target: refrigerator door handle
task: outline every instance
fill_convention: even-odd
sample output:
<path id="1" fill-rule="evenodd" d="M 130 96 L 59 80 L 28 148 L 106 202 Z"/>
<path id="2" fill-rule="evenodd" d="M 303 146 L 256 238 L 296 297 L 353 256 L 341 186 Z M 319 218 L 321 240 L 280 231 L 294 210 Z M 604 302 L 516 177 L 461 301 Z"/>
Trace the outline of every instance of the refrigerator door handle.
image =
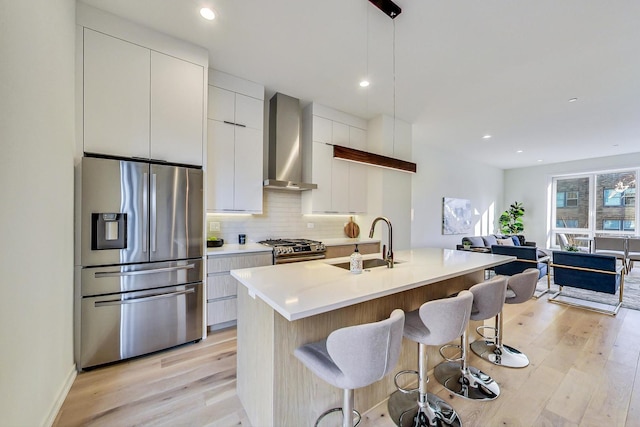
<path id="1" fill-rule="evenodd" d="M 195 268 L 195 264 L 186 264 L 188 265 L 159 268 L 143 270 L 129 271 L 123 272 L 119 271 L 111 272 L 97 272 L 93 275 L 96 278 L 115 277 L 130 276 L 141 275 L 182 270 L 186 270 Z"/>
<path id="2" fill-rule="evenodd" d="M 143 174 L 143 184 L 142 207 L 142 216 L 143 220 L 142 231 L 142 252 L 145 253 L 147 252 L 148 242 L 148 226 L 149 208 L 148 204 L 149 192 L 148 175 L 145 171 Z"/>
<path id="3" fill-rule="evenodd" d="M 166 298 L 176 297 L 182 295 L 190 294 L 195 292 L 194 288 L 190 288 L 190 289 L 179 291 L 145 297 L 135 298 L 124 300 L 117 300 L 99 301 L 94 303 L 94 307 L 100 307 L 118 305 L 123 305 L 144 302 Z"/>
<path id="4" fill-rule="evenodd" d="M 157 230 L 157 174 L 153 173 L 151 176 L 151 189 L 150 206 L 151 210 L 150 219 L 150 252 L 156 252 Z"/>

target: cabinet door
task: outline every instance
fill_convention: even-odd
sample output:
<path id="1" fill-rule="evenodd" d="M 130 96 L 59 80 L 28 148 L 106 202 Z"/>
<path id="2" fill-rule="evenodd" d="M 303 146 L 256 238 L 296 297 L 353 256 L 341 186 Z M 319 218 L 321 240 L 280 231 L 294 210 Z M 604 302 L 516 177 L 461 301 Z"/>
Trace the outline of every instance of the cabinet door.
<path id="1" fill-rule="evenodd" d="M 254 129 L 263 129 L 264 113 L 264 105 L 262 100 L 257 99 L 236 93 L 235 98 L 235 123 Z"/>
<path id="2" fill-rule="evenodd" d="M 349 210 L 349 177 L 350 163 L 343 160 L 334 160 L 332 152 L 332 210 L 341 213 L 347 213 Z M 349 147 L 349 126 L 338 122 L 332 122 L 332 144 Z"/>
<path id="3" fill-rule="evenodd" d="M 208 118 L 220 121 L 226 121 L 231 123 L 235 123 L 235 93 L 231 91 L 213 86 L 208 86 Z"/>
<path id="4" fill-rule="evenodd" d="M 367 176 L 367 166 L 355 163 L 349 163 L 349 184 L 348 188 L 349 194 L 348 209 L 349 213 L 365 213 L 367 210 L 367 193 L 368 189 Z M 349 132 L 350 137 L 349 139 L 351 148 L 362 150 L 366 150 L 366 131 L 355 127 L 350 127 Z"/>
<path id="5" fill-rule="evenodd" d="M 332 190 L 332 179 L 333 147 L 320 142 L 312 142 L 312 182 L 316 183 L 319 188 L 312 190 L 312 211 L 318 213 L 332 212 L 331 200 Z"/>
<path id="6" fill-rule="evenodd" d="M 321 142 L 327 144 L 332 144 L 332 121 L 328 119 L 317 116 L 313 116 L 312 129 L 312 140 L 315 142 Z"/>
<path id="7" fill-rule="evenodd" d="M 203 67 L 166 55 L 151 51 L 151 158 L 194 165 L 202 166 L 203 140 Z"/>
<path id="8" fill-rule="evenodd" d="M 236 126 L 213 120 L 208 120 L 207 195 L 207 210 L 219 211 L 233 210 L 234 200 L 234 185 L 233 181 L 234 173 L 234 159 L 235 153 L 234 148 L 235 130 Z"/>
<path id="9" fill-rule="evenodd" d="M 263 191 L 263 172 L 262 156 L 258 155 L 263 149 L 263 137 L 262 130 L 245 127 L 236 126 L 235 132 L 234 183 L 234 210 L 245 211 L 258 213 L 262 213 Z"/>
<path id="10" fill-rule="evenodd" d="M 84 94 L 83 98 L 84 122 L 84 151 L 89 152 L 123 156 L 149 158 L 149 131 L 150 109 L 149 101 L 150 91 L 150 50 L 88 29 L 84 29 Z"/>

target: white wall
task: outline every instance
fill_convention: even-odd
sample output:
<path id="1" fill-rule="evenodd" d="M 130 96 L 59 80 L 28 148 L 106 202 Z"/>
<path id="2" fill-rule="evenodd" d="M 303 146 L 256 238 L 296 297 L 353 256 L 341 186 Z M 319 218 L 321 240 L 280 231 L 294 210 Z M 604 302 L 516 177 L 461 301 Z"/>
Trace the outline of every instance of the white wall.
<path id="1" fill-rule="evenodd" d="M 75 6 L 74 0 L 38 0 L 30 1 L 0 0 L 0 132 L 2 151 L 0 158 L 0 186 L 2 243 L 0 247 L 0 294 L 0 340 L 2 347 L 0 354 L 0 423 L 4 426 L 37 426 L 50 424 L 74 375 L 72 334 L 73 270 L 73 202 Z"/>
<path id="2" fill-rule="evenodd" d="M 523 202 L 525 209 L 524 223 L 527 240 L 535 241 L 539 247 L 550 247 L 550 237 L 548 231 L 550 219 L 550 191 L 551 181 L 553 176 L 587 172 L 602 171 L 624 168 L 635 168 L 640 166 L 640 153 L 629 154 L 545 165 L 534 167 L 505 170 L 505 201 L 510 203 L 515 200 Z"/>
<path id="3" fill-rule="evenodd" d="M 417 163 L 417 174 L 413 176 L 412 189 L 413 218 L 411 232 L 411 247 L 432 247 L 453 248 L 461 242 L 463 235 L 442 235 L 442 205 L 443 197 L 470 199 L 473 211 L 473 231 L 468 235 L 485 235 L 493 232 L 500 212 L 504 210 L 503 199 L 503 171 L 480 163 L 461 154 L 454 156 L 434 148 L 414 139 L 413 146 L 413 157 Z"/>

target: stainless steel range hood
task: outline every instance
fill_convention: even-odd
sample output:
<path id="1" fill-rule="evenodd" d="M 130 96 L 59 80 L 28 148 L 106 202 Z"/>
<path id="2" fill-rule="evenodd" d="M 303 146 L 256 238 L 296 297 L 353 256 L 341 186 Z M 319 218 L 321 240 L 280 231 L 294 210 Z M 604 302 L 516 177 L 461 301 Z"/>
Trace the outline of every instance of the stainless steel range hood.
<path id="1" fill-rule="evenodd" d="M 298 191 L 316 189 L 317 184 L 305 183 L 301 182 L 302 172 L 302 161 L 300 149 L 300 103 L 298 99 L 280 93 L 276 93 L 270 100 L 269 143 L 268 179 L 264 181 L 264 188 Z"/>

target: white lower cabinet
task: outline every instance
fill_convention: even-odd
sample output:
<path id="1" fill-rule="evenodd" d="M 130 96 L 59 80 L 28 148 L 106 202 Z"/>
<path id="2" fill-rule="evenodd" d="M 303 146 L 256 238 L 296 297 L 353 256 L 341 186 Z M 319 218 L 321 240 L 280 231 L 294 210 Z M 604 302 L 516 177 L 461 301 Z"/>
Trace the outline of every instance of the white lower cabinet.
<path id="1" fill-rule="evenodd" d="M 212 329 L 218 329 L 233 325 L 237 318 L 236 305 L 237 289 L 238 283 L 230 274 L 230 270 L 268 265 L 272 264 L 272 252 L 254 252 L 245 254 L 232 254 L 210 255 L 207 259 L 207 325 Z"/>

